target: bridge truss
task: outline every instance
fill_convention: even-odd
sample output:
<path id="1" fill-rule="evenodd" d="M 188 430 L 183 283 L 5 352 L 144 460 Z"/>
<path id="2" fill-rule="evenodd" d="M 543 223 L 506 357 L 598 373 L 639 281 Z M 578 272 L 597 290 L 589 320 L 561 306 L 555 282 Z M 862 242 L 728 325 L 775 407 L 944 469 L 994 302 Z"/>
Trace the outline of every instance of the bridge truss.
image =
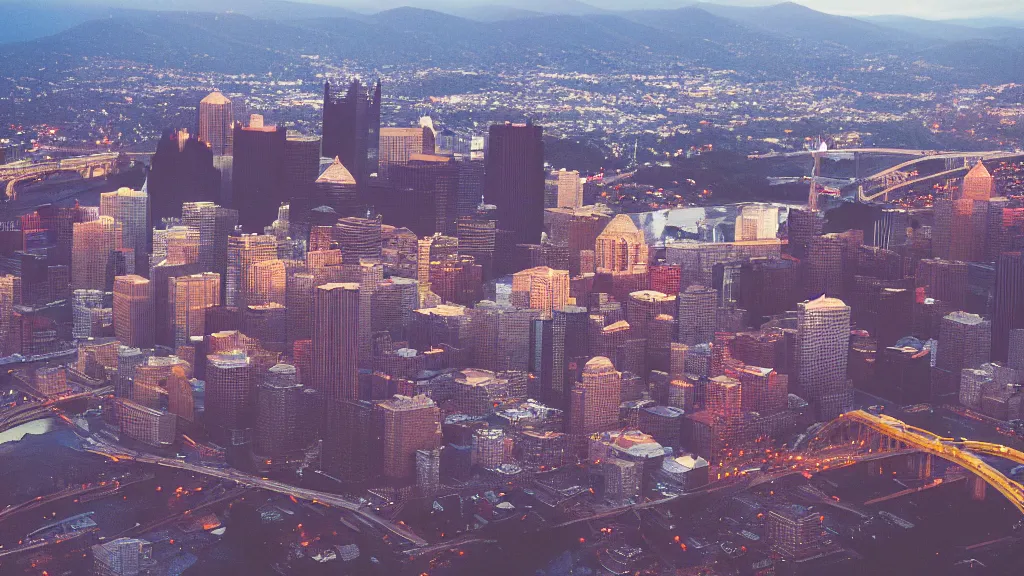
<path id="1" fill-rule="evenodd" d="M 1002 494 L 1020 513 L 1024 515 L 1024 486 L 1010 478 L 982 459 L 979 455 L 1002 458 L 1024 465 L 1024 453 L 1009 447 L 990 443 L 945 438 L 923 429 L 911 426 L 897 419 L 883 415 L 876 415 L 860 410 L 846 413 L 821 427 L 809 441 L 808 449 L 812 451 L 838 444 L 859 444 L 864 450 L 881 452 L 907 450 L 914 450 L 938 457 L 960 466 Z"/>

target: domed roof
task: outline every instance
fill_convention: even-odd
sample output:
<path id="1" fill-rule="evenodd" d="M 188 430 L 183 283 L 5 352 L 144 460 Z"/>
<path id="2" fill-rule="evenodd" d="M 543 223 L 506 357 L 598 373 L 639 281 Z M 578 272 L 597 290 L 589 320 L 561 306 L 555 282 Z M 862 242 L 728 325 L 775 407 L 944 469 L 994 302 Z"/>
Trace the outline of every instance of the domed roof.
<path id="1" fill-rule="evenodd" d="M 598 356 L 588 360 L 584 368 L 585 371 L 595 372 L 614 371 L 615 369 L 613 364 L 609 358 L 602 356 Z"/>

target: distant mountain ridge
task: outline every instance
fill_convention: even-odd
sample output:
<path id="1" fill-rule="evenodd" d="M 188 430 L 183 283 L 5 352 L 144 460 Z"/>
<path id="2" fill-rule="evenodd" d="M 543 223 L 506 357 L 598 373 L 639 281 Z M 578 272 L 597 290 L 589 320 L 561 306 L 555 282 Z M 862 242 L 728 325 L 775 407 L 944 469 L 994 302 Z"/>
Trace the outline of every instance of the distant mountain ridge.
<path id="1" fill-rule="evenodd" d="M 446 66 L 559 65 L 582 71 L 639 70 L 676 63 L 730 70 L 755 78 L 786 80 L 809 71 L 834 75 L 868 55 L 890 55 L 893 84 L 901 67 L 906 78 L 920 78 L 926 74 L 914 69 L 915 61 L 929 64 L 925 73 L 944 83 L 1024 81 L 1024 35 L 998 29 L 966 31 L 964 26 L 911 19 L 864 20 L 821 13 L 793 3 L 749 8 L 698 3 L 670 10 L 547 14 L 512 7 L 505 18 L 462 17 L 442 12 L 404 7 L 367 15 L 335 7 L 274 0 L 222 0 L 244 4 L 246 14 L 202 12 L 167 12 L 117 9 L 65 10 L 65 24 L 77 17 L 85 20 L 45 37 L 0 45 L 0 76 L 16 77 L 41 71 L 56 74 L 80 64 L 82 56 L 132 60 L 157 66 L 235 73 L 264 73 L 282 68 L 290 58 L 304 53 L 358 61 L 370 66 L 406 63 Z M 26 8 L 34 21 L 58 4 L 40 2 Z M 587 4 L 573 0 L 553 0 L 550 7 L 566 6 L 585 12 Z M 199 0 L 166 0 L 162 5 L 189 5 Z M 0 21 L 0 39 L 5 28 L 19 25 L 7 19 Z M 14 4 L 0 0 L 0 10 L 17 15 L 5 8 Z M 525 7 L 543 6 L 531 1 Z"/>

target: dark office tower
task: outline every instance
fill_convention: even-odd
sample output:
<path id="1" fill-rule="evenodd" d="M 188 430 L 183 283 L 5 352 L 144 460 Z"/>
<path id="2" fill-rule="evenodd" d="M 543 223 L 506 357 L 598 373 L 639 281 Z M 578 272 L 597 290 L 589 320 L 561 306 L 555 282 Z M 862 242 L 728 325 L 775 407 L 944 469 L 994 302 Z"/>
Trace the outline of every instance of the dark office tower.
<path id="1" fill-rule="evenodd" d="M 232 156 L 232 147 L 234 116 L 232 102 L 219 91 L 214 91 L 200 101 L 199 108 L 199 139 L 208 145 L 214 156 Z"/>
<path id="2" fill-rule="evenodd" d="M 756 258 L 742 264 L 740 270 L 740 289 L 736 299 L 737 306 L 748 311 L 752 322 L 756 327 L 766 317 L 779 314 L 795 309 L 799 292 L 801 261 L 792 258 L 778 259 L 768 259 Z"/>
<path id="3" fill-rule="evenodd" d="M 420 236 L 429 236 L 436 233 L 455 235 L 456 203 L 458 188 L 458 168 L 449 157 L 430 154 L 412 154 L 403 165 L 392 165 L 389 174 L 394 187 L 394 194 L 385 214 L 390 224 L 408 228 Z"/>
<path id="4" fill-rule="evenodd" d="M 284 187 L 284 162 L 287 136 L 285 128 L 264 125 L 263 116 L 253 114 L 248 126 L 236 125 L 234 131 L 234 150 L 232 172 L 232 203 L 239 213 L 239 222 L 246 230 L 260 232 L 276 218 L 278 205 L 288 200 L 288 192 Z"/>
<path id="5" fill-rule="evenodd" d="M 877 295 L 877 317 L 875 334 L 879 351 L 894 345 L 900 339 L 912 333 L 912 316 L 914 300 L 914 292 L 910 290 L 901 288 L 882 288 Z"/>
<path id="6" fill-rule="evenodd" d="M 299 380 L 295 366 L 288 364 L 277 364 L 265 374 L 257 392 L 257 413 L 254 452 L 260 458 L 271 463 L 302 447 L 307 419 L 305 412 L 306 400 L 303 386 Z"/>
<path id="7" fill-rule="evenodd" d="M 483 160 L 469 159 L 463 159 L 456 162 L 458 173 L 458 191 L 456 203 L 458 216 L 470 216 L 475 214 L 484 194 L 485 165 Z"/>
<path id="8" fill-rule="evenodd" d="M 359 307 L 360 293 L 358 283 L 332 283 L 319 286 L 315 289 L 312 325 L 313 364 L 312 387 L 321 393 L 328 411 L 333 411 L 341 401 L 358 398 Z"/>
<path id="9" fill-rule="evenodd" d="M 293 198 L 301 193 L 307 192 L 308 187 L 312 186 L 320 174 L 320 139 L 316 137 L 304 136 L 290 131 L 286 136 L 284 151 L 284 184 L 287 196 Z"/>
<path id="10" fill-rule="evenodd" d="M 380 139 L 380 120 L 381 88 L 380 81 L 376 84 L 373 95 L 369 97 L 366 88 L 356 79 L 351 83 L 345 96 L 340 99 L 333 98 L 330 83 L 325 81 L 324 94 L 322 135 L 322 156 L 330 158 L 338 157 L 344 165 L 350 169 L 361 189 L 367 185 L 367 178 L 378 171 L 378 163 Z"/>
<path id="11" fill-rule="evenodd" d="M 916 273 L 916 287 L 924 287 L 927 297 L 937 299 L 958 309 L 962 309 L 966 304 L 968 288 L 968 265 L 964 262 L 935 259 L 923 259 L 918 262 Z"/>
<path id="12" fill-rule="evenodd" d="M 252 409 L 255 402 L 255 387 L 253 381 L 254 366 L 252 359 L 242 350 L 231 350 L 208 355 L 206 360 L 205 419 L 207 430 L 218 442 L 233 445 L 245 444 L 246 438 L 245 430 L 251 426 Z"/>
<path id="13" fill-rule="evenodd" d="M 545 186 L 543 128 L 529 124 L 514 124 L 507 122 L 502 125 L 492 125 L 489 134 L 489 150 L 486 161 L 485 194 L 487 202 L 496 205 L 499 228 L 513 232 L 515 243 L 531 244 L 539 242 L 543 229 L 544 187 Z"/>
<path id="14" fill-rule="evenodd" d="M 221 179 L 219 171 L 214 166 L 213 153 L 207 145 L 197 139 L 189 138 L 187 132 L 166 130 L 157 145 L 156 151 L 152 157 L 146 187 L 150 202 L 150 221 L 155 225 L 165 218 L 180 218 L 182 204 L 186 202 L 215 201 L 219 200 Z"/>
<path id="15" fill-rule="evenodd" d="M 801 259 L 805 258 L 812 238 L 821 234 L 824 226 L 824 218 L 822 213 L 816 210 L 791 209 L 788 214 L 787 223 L 790 253 L 795 257 Z"/>
<path id="16" fill-rule="evenodd" d="M 553 311 L 552 339 L 553 343 L 552 364 L 551 397 L 545 401 L 564 409 L 568 408 L 573 387 L 580 374 L 582 367 L 590 357 L 589 337 L 589 316 L 586 308 L 575 306 L 567 306 Z"/>
<path id="17" fill-rule="evenodd" d="M 338 219 L 334 227 L 332 240 L 337 243 L 338 247 L 341 251 L 343 262 L 357 264 L 363 259 L 380 260 L 382 247 L 382 223 L 381 216 L 370 218 L 348 217 Z"/>
<path id="18" fill-rule="evenodd" d="M 1008 354 L 1011 330 L 1024 328 L 1024 257 L 1021 252 L 1005 252 L 999 256 L 997 263 L 997 274 L 995 292 L 995 308 L 992 317 L 992 357 L 996 360 L 1005 361 L 1009 359 Z"/>

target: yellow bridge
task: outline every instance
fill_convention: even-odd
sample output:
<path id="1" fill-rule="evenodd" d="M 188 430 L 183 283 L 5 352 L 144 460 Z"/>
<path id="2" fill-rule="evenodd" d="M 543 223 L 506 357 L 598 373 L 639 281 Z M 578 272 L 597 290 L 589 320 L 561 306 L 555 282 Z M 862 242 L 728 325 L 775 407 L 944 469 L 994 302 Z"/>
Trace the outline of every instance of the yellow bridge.
<path id="1" fill-rule="evenodd" d="M 1024 486 L 1010 478 L 983 460 L 979 455 L 998 457 L 1020 464 L 1024 464 L 1024 452 L 1005 446 L 992 443 L 945 438 L 923 429 L 912 426 L 886 415 L 876 415 L 860 410 L 847 412 L 819 429 L 810 443 L 811 447 L 826 442 L 837 435 L 857 433 L 852 439 L 864 439 L 867 433 L 873 433 L 881 450 L 912 449 L 941 458 L 958 465 L 977 476 L 1008 499 L 1020 512 L 1024 515 Z"/>

